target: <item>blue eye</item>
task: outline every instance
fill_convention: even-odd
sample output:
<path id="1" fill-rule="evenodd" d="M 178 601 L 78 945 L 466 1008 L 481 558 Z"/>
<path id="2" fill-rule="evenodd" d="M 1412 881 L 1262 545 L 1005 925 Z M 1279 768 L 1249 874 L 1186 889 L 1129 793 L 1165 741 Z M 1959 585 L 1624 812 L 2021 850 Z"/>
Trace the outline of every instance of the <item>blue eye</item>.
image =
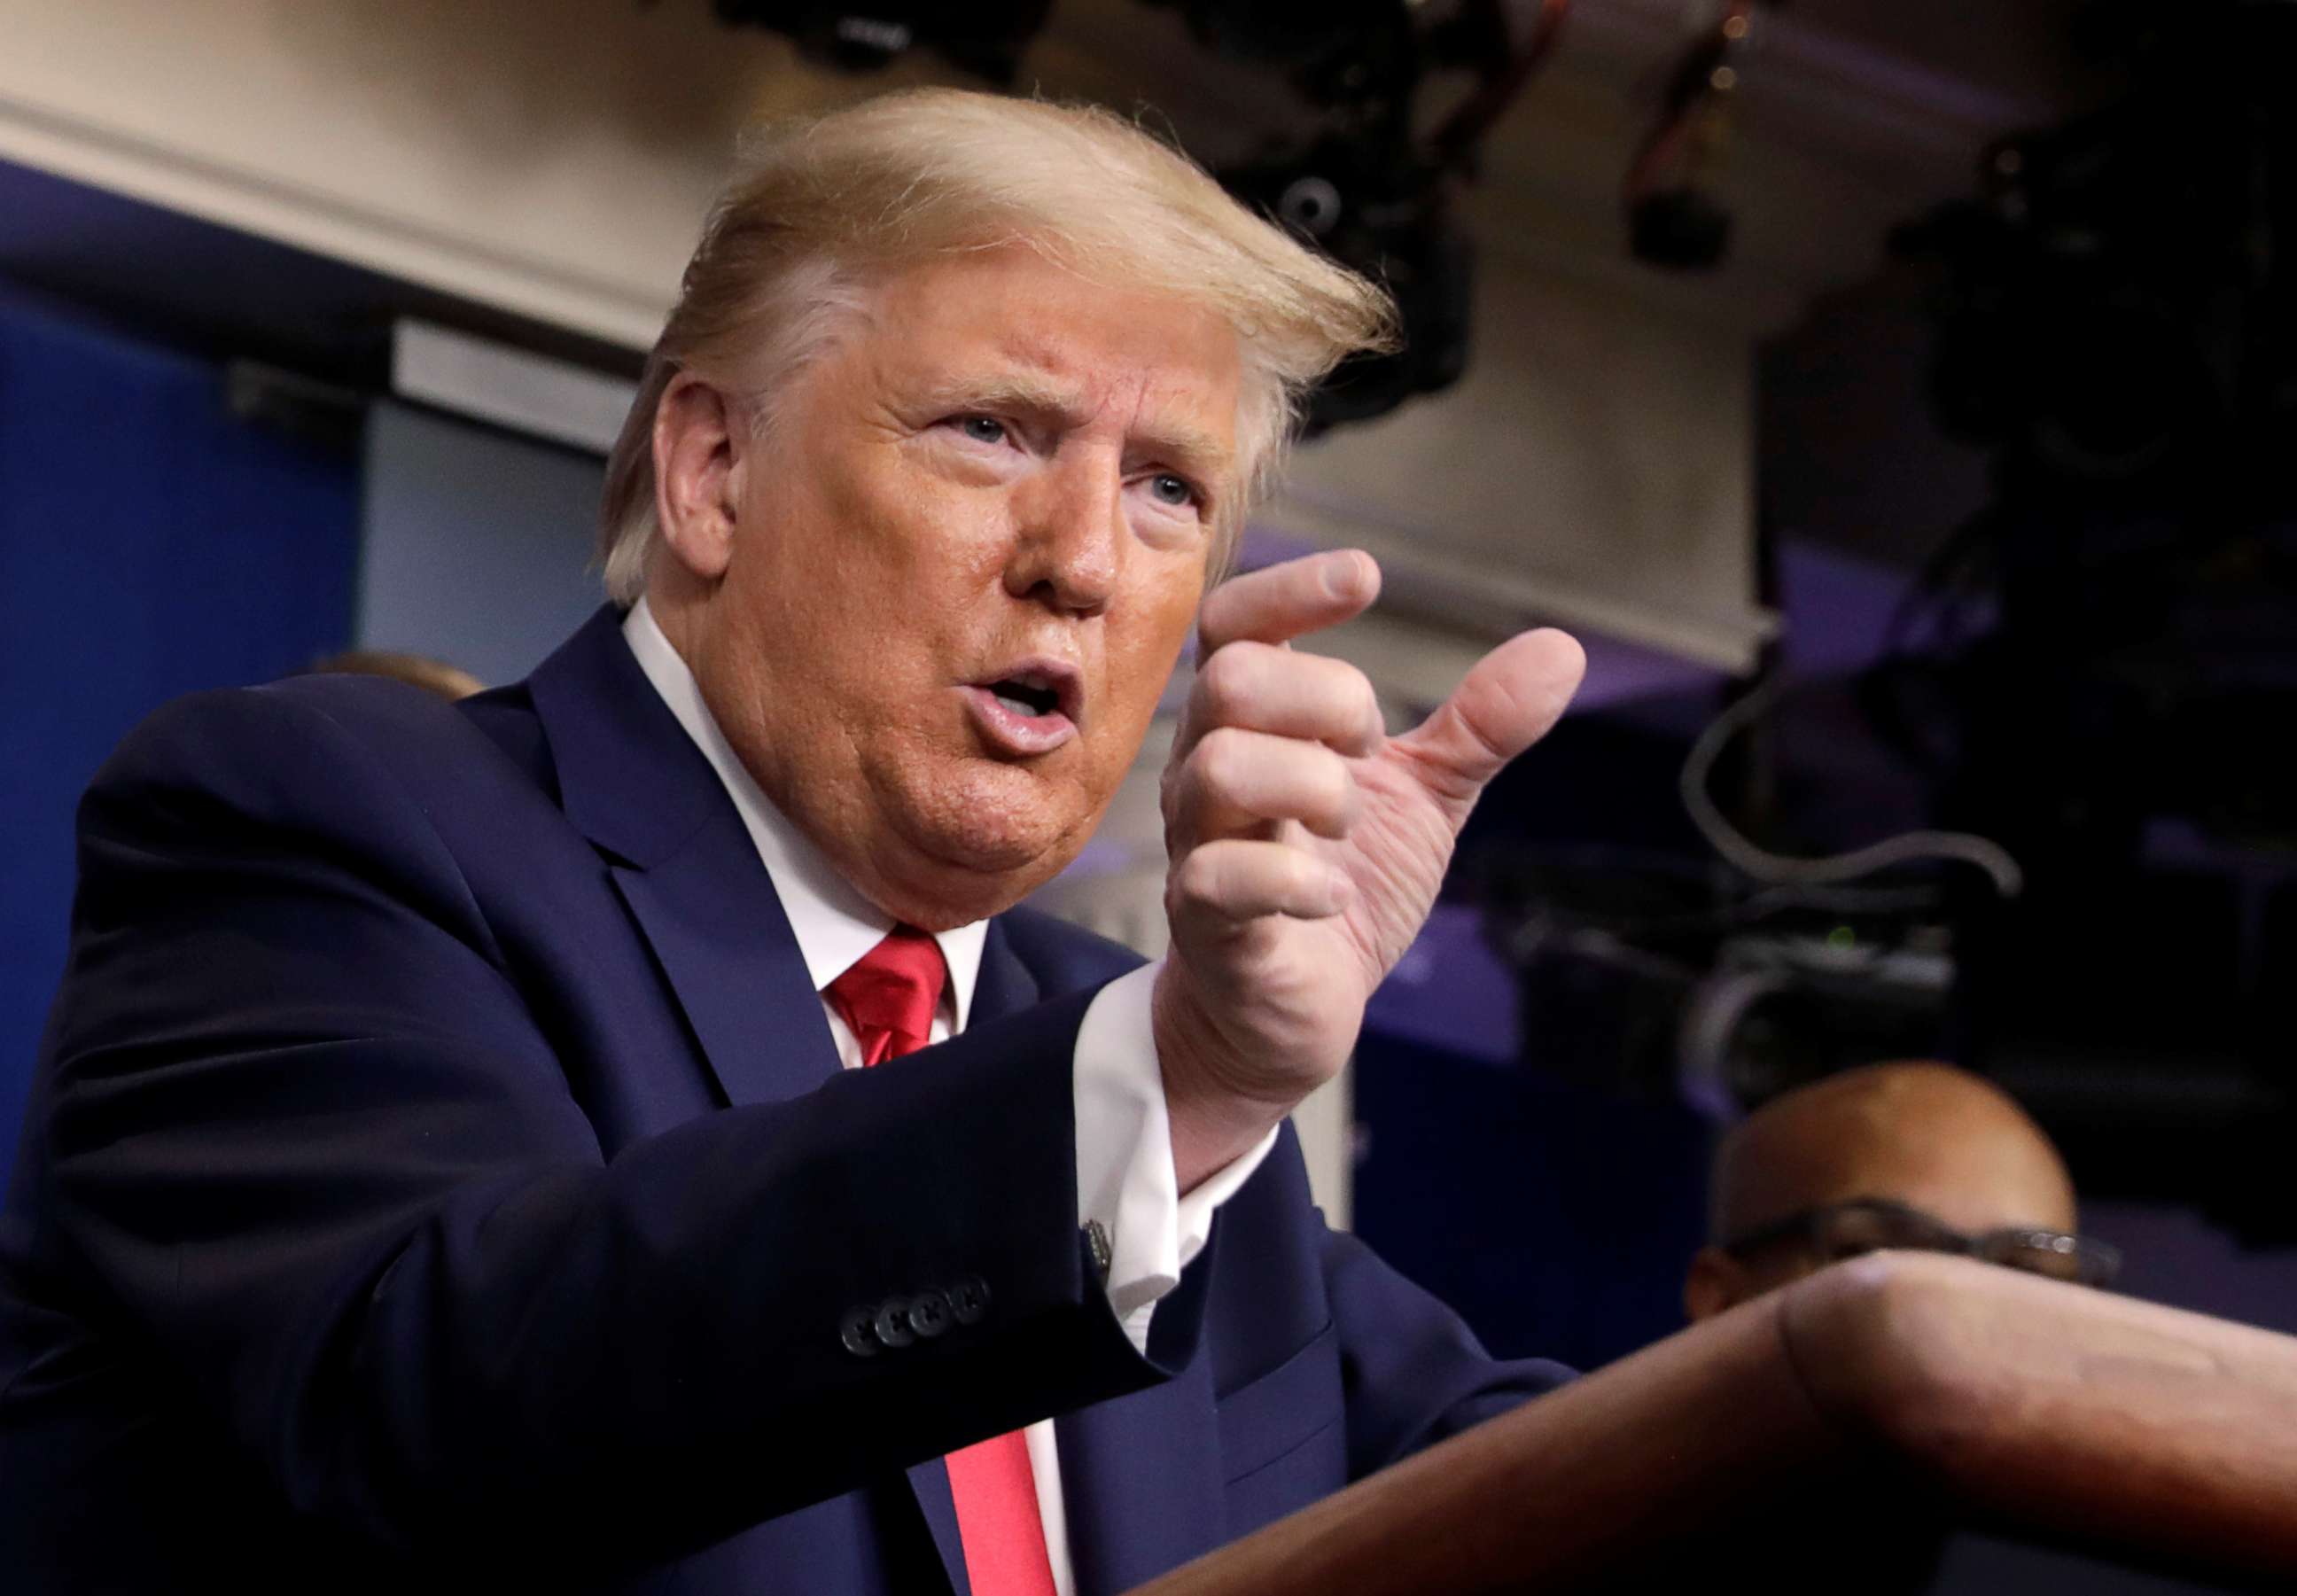
<path id="1" fill-rule="evenodd" d="M 992 417 L 983 415 L 969 415 L 959 419 L 957 424 L 964 435 L 976 441 L 989 444 L 1001 443 L 1006 440 L 1007 432 L 1004 424 Z"/>
<path id="2" fill-rule="evenodd" d="M 1197 499 L 1196 489 L 1186 480 L 1171 473 L 1161 473 L 1151 479 L 1151 493 L 1163 503 L 1176 507 L 1192 505 Z"/>

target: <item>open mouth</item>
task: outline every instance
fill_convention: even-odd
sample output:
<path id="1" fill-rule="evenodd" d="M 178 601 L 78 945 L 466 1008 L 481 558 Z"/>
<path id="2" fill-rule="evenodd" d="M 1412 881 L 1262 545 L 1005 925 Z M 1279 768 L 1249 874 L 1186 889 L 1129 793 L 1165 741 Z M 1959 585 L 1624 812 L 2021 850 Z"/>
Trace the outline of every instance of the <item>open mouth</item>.
<path id="1" fill-rule="evenodd" d="M 1051 752 L 1079 734 L 1077 721 L 1083 695 L 1081 679 L 1075 668 L 1058 659 L 1038 658 L 1017 662 L 1014 669 L 1000 676 L 971 686 L 967 691 L 978 725 L 992 748 L 1011 756 L 1033 756 Z"/>
<path id="2" fill-rule="evenodd" d="M 1049 715 L 1059 711 L 1061 696 L 1058 688 L 1031 675 L 1003 678 L 989 685 L 988 690 L 1006 707 L 1017 715 L 1033 718 Z"/>
<path id="3" fill-rule="evenodd" d="M 980 690 L 992 697 L 1000 707 L 1016 717 L 1038 720 L 1059 715 L 1074 721 L 1081 707 L 1082 689 L 1078 671 L 1065 661 L 1041 656 L 1013 662 L 1013 669 L 1000 677 L 979 683 Z"/>

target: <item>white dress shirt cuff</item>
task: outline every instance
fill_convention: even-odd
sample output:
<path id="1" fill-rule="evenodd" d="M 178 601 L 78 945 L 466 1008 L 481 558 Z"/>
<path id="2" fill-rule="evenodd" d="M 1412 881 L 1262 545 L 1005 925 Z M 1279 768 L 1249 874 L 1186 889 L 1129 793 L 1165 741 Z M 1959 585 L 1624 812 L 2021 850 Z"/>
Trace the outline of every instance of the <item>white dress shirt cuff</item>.
<path id="1" fill-rule="evenodd" d="M 1274 1146 L 1277 1130 L 1183 1197 L 1178 1192 L 1162 1078 L 1153 1040 L 1150 1001 L 1159 965 L 1151 965 L 1110 983 L 1087 1008 L 1073 1060 L 1080 1227 L 1099 1222 L 1110 1241 L 1107 1288 L 1111 1304 L 1130 1340 L 1145 1354 L 1154 1305 L 1179 1285 L 1181 1273 L 1206 1244 L 1215 1210 L 1244 1184 Z"/>

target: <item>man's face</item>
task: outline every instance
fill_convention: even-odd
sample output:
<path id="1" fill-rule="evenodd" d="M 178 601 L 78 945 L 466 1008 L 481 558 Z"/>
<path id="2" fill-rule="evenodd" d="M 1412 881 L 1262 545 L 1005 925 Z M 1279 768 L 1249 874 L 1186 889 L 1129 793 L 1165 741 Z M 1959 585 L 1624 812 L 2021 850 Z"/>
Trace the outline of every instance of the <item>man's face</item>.
<path id="1" fill-rule="evenodd" d="M 764 791 L 863 893 L 895 917 L 931 930 L 1005 908 L 1065 866 L 1087 839 L 1136 753 L 1201 596 L 1215 514 L 1238 489 L 1235 428 L 1241 375 L 1237 335 L 1217 313 L 1165 296 L 1090 284 L 1019 247 L 942 260 L 894 276 L 875 298 L 866 323 L 800 376 L 765 444 L 740 455 L 725 489 L 736 514 L 729 564 L 685 646 L 712 712 Z"/>

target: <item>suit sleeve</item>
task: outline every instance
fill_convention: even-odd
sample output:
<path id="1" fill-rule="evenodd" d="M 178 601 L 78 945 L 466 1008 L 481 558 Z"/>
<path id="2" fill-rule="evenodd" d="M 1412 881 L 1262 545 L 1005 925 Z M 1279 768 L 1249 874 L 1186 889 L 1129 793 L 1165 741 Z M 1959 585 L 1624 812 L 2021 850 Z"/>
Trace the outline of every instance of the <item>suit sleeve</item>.
<path id="1" fill-rule="evenodd" d="M 1363 1243 L 1346 1232 L 1327 1231 L 1322 1246 L 1326 1286 L 1339 1333 L 1347 1428 L 1349 1478 L 1357 1479 L 1538 1396 L 1574 1378 L 1573 1370 L 1547 1360 L 1495 1361 L 1455 1312 L 1395 1271 Z"/>
<path id="2" fill-rule="evenodd" d="M 52 1219 L 119 1336 L 150 1348 L 292 1503 L 396 1554 L 517 1564 L 525 1577 L 554 1556 L 586 1577 L 665 1557 L 979 1438 L 1157 1378 L 1118 1329 L 1077 1237 L 1070 1061 L 1088 992 L 785 1103 L 725 1109 L 606 1157 L 449 848 L 383 761 L 327 716 L 289 695 L 210 695 L 161 712 L 116 754 L 83 802 L 73 952 L 49 1036 Z M 865 1357 L 840 1341 L 852 1307 L 965 1280 L 989 1287 L 975 1320 Z"/>

